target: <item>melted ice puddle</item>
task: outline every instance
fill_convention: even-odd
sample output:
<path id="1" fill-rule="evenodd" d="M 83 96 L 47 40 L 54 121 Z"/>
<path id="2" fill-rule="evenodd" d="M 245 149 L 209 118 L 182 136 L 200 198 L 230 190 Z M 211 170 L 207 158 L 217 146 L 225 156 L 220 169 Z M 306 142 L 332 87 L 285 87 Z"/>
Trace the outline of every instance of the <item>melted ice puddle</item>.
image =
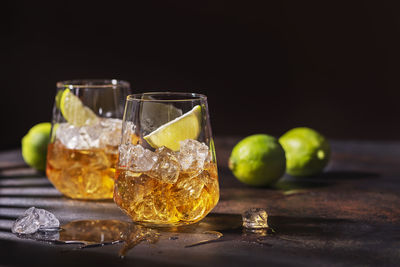
<path id="1" fill-rule="evenodd" d="M 149 228 L 129 222 L 114 220 L 87 220 L 73 221 L 60 226 L 59 231 L 39 231 L 30 235 L 17 235 L 22 238 L 26 238 L 58 244 L 78 244 L 82 249 L 122 243 L 122 247 L 119 252 L 120 257 L 124 257 L 130 249 L 143 242 L 155 244 L 163 237 L 170 242 L 178 241 L 185 248 L 190 248 L 215 242 L 235 240 L 239 240 L 253 242 L 261 243 L 258 238 L 266 236 L 269 232 L 265 229 L 248 229 L 243 226 L 242 216 L 233 214 L 210 214 L 206 218 L 195 224 L 177 227 Z"/>

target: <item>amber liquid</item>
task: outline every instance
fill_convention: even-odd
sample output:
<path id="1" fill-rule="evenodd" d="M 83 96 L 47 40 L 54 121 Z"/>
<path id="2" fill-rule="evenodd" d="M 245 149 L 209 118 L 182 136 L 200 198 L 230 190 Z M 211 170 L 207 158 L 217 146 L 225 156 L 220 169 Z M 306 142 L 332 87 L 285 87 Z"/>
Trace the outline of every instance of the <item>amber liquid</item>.
<path id="1" fill-rule="evenodd" d="M 208 162 L 200 173 L 180 172 L 177 182 L 173 184 L 167 183 L 149 176 L 144 172 L 134 172 L 124 169 L 117 169 L 116 178 L 116 184 L 114 194 L 114 200 L 117 205 L 132 218 L 132 221 L 147 225 L 160 226 L 182 225 L 194 223 L 202 219 L 212 210 L 219 200 L 219 190 L 217 168 L 216 163 Z"/>
<path id="2" fill-rule="evenodd" d="M 59 142 L 49 144 L 48 148 L 46 174 L 48 178 L 57 189 L 63 194 L 71 198 L 78 199 L 111 199 L 113 196 L 115 168 L 117 161 L 117 147 L 110 147 L 106 149 L 90 149 L 86 150 L 68 149 Z"/>

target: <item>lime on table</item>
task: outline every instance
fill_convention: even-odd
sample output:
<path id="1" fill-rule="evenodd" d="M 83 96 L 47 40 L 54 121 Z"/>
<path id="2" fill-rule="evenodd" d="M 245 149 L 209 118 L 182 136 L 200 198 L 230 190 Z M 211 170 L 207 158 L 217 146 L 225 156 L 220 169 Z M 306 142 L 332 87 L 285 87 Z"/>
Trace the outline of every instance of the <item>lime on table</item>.
<path id="1" fill-rule="evenodd" d="M 65 89 L 62 94 L 60 100 L 60 104 L 59 104 L 61 112 L 64 117 L 67 121 L 69 123 L 75 126 L 79 126 L 90 125 L 95 124 L 98 120 L 97 116 L 90 108 L 86 107 L 78 97 L 71 93 L 69 89 Z"/>
<path id="2" fill-rule="evenodd" d="M 285 152 L 275 137 L 263 134 L 255 134 L 247 137 L 240 141 L 233 149 L 229 159 L 229 167 L 237 179 L 246 184 L 254 186 L 265 186 L 272 185 L 282 177 L 285 171 Z"/>
<path id="3" fill-rule="evenodd" d="M 197 139 L 200 133 L 201 129 L 201 115 L 202 113 L 200 105 L 196 105 L 193 109 L 161 126 L 157 129 L 144 137 L 144 138 L 152 147 L 157 148 L 164 146 L 171 149 L 175 151 L 179 150 L 180 146 L 179 142 L 188 139 Z"/>
<path id="4" fill-rule="evenodd" d="M 290 130 L 280 137 L 279 141 L 285 150 L 287 162 L 286 170 L 289 175 L 296 176 L 310 176 L 321 172 L 328 163 L 330 155 L 330 145 L 324 136 L 312 129 L 305 127 L 298 127 Z"/>
<path id="5" fill-rule="evenodd" d="M 47 146 L 50 140 L 51 123 L 48 122 L 44 123 L 40 123 L 32 127 L 28 132 L 22 139 L 21 143 L 22 147 L 22 155 L 25 162 L 30 166 L 40 171 L 44 171 L 46 167 Z"/>

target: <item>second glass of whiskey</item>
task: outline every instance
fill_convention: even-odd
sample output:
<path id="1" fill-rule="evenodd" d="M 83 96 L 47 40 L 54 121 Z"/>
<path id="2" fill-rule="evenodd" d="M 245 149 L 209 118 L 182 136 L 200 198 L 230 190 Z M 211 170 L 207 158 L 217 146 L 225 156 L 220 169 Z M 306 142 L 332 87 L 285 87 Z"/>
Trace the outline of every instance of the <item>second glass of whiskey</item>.
<path id="1" fill-rule="evenodd" d="M 75 199 L 109 199 L 113 197 L 115 169 L 118 155 L 118 148 L 121 138 L 122 119 L 125 99 L 130 92 L 130 86 L 128 82 L 117 80 L 71 80 L 57 83 L 57 93 L 55 99 L 51 136 L 51 141 L 48 146 L 46 175 L 51 182 L 62 194 Z"/>

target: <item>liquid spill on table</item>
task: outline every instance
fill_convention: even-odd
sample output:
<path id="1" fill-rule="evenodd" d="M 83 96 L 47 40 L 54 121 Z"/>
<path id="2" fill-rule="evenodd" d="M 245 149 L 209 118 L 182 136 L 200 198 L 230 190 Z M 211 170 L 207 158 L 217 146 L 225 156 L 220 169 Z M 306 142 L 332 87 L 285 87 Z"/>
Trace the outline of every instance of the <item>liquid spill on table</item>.
<path id="1" fill-rule="evenodd" d="M 26 238 L 58 244 L 77 244 L 82 249 L 115 244 L 122 243 L 122 247 L 119 252 L 120 257 L 124 257 L 128 251 L 143 241 L 153 244 L 157 243 L 161 239 L 165 239 L 171 242 L 178 240 L 184 235 L 187 234 L 194 236 L 196 241 L 184 245 L 185 248 L 189 248 L 207 244 L 214 242 L 220 242 L 237 239 L 244 241 L 254 242 L 258 238 L 264 237 L 273 232 L 267 229 L 242 229 L 242 219 L 241 215 L 229 214 L 211 214 L 207 217 L 198 223 L 191 225 L 176 227 L 150 228 L 128 222 L 116 220 L 85 220 L 73 221 L 60 226 L 60 231 L 39 231 L 32 235 L 20 235 L 21 238 Z"/>
<path id="2" fill-rule="evenodd" d="M 159 243 L 155 246 L 151 245 L 150 249 L 155 249 L 159 252 L 170 247 L 177 247 L 185 250 L 200 249 L 207 249 L 207 245 L 212 249 L 226 247 L 226 243 L 236 246 L 238 242 L 261 247 L 301 249 L 320 244 L 332 244 L 336 246 L 348 246 L 349 237 L 363 244 L 374 246 L 375 242 L 384 236 L 389 232 L 393 232 L 393 228 L 387 228 L 365 223 L 362 227 L 353 221 L 344 219 L 279 216 L 270 216 L 267 223 L 273 228 L 259 229 L 247 229 L 243 227 L 242 216 L 237 214 L 218 214 L 214 213 L 208 215 L 205 219 L 195 224 L 186 226 L 165 228 L 148 228 L 125 221 L 113 220 L 93 220 L 73 221 L 61 226 L 61 232 L 39 231 L 32 235 L 19 235 L 19 237 L 48 242 L 65 246 L 72 246 L 71 249 L 84 249 L 109 245 L 118 244 L 119 254 L 122 258 L 130 252 L 134 253 L 135 249 L 130 250 L 140 243 L 148 243 L 152 244 Z M 391 246 L 398 248 L 396 241 L 392 241 Z"/>

